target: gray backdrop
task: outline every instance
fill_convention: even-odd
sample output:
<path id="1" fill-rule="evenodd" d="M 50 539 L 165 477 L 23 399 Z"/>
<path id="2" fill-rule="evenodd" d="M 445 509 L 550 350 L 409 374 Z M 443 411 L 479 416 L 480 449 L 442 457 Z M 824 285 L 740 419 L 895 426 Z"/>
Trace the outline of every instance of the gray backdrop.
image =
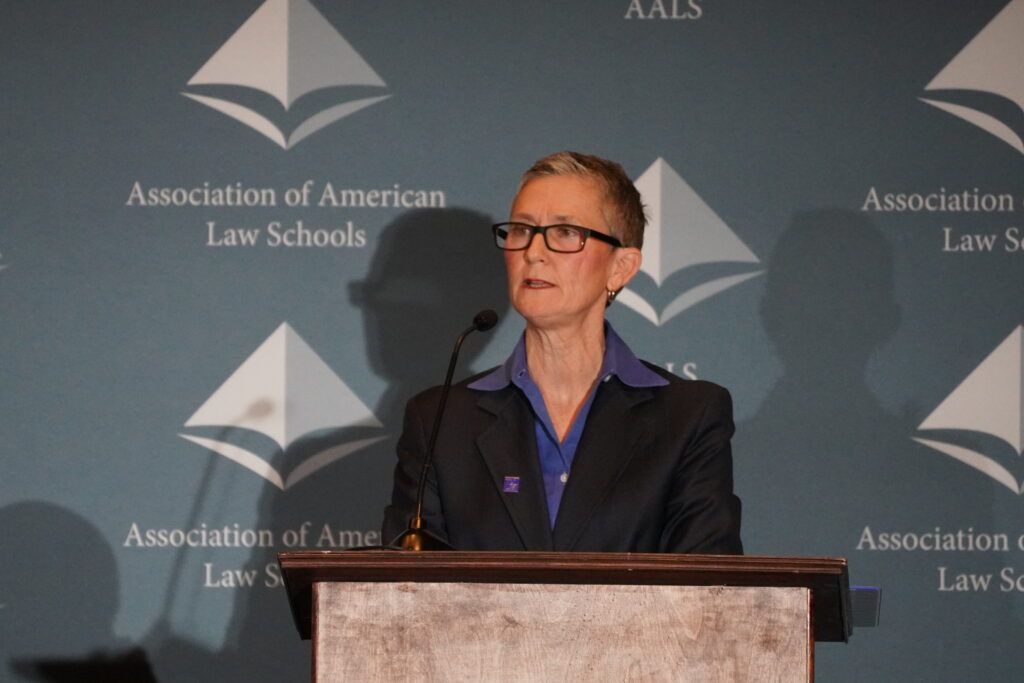
<path id="1" fill-rule="evenodd" d="M 736 411 L 735 467 L 748 553 L 847 556 L 854 584 L 883 585 L 882 625 L 817 649 L 821 680 L 1004 680 L 1020 677 L 1024 574 L 1021 504 L 1024 151 L 1024 0 L 904 1 L 577 0 L 491 3 L 335 0 L 4 1 L 0 67 L 3 167 L 0 231 L 0 649 L 7 678 L 81 681 L 89 676 L 168 680 L 304 680 L 309 644 L 298 641 L 273 564 L 276 550 L 376 544 L 405 399 L 442 378 L 452 339 L 483 306 L 503 314 L 499 329 L 468 342 L 459 376 L 500 363 L 522 328 L 506 303 L 500 254 L 491 245 L 487 225 L 504 217 L 519 174 L 537 157 L 566 148 L 613 157 L 637 180 L 652 216 L 644 269 L 608 316 L 639 355 L 687 376 L 717 381 L 732 390 Z"/>

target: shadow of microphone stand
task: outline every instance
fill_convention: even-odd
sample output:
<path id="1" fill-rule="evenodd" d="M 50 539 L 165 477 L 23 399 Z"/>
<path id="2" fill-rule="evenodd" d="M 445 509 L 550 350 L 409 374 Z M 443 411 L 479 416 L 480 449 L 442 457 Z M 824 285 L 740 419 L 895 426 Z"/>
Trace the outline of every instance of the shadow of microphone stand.
<path id="1" fill-rule="evenodd" d="M 168 583 L 168 587 L 158 616 L 145 641 L 158 644 L 172 637 L 170 618 L 174 603 L 178 596 L 179 588 L 184 567 L 187 545 L 183 544 L 178 550 L 174 558 Z M 217 463 L 220 459 L 217 453 L 210 452 L 200 480 L 200 485 L 183 529 L 191 529 L 196 527 L 200 514 L 209 495 Z M 246 411 L 231 422 L 238 423 L 248 419 L 257 419 L 265 417 L 271 413 L 274 407 L 272 402 L 266 398 L 260 398 L 250 404 Z M 227 438 L 237 427 L 229 423 L 216 436 L 218 441 L 225 442 Z"/>

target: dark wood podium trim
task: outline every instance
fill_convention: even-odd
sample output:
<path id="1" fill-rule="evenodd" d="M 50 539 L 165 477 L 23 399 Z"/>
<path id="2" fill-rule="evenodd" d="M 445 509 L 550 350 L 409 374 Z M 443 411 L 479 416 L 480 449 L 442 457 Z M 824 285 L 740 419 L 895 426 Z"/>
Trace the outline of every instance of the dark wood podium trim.
<path id="1" fill-rule="evenodd" d="M 826 558 L 607 553 L 502 552 L 357 550 L 353 551 L 298 551 L 278 553 L 295 624 L 303 640 L 311 637 L 313 586 L 318 582 L 396 582 L 564 584 L 804 587 L 811 591 L 813 638 L 818 641 L 846 642 L 851 633 L 848 572 L 846 559 Z"/>

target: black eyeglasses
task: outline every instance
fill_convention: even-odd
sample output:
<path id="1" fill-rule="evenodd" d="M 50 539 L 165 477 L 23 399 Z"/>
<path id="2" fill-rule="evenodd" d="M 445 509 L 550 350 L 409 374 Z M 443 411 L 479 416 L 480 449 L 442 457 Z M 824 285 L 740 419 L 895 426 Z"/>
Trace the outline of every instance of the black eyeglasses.
<path id="1" fill-rule="evenodd" d="M 516 222 L 493 224 L 492 229 L 497 247 L 504 250 L 524 250 L 528 248 L 535 234 L 541 233 L 548 249 L 554 252 L 571 253 L 582 251 L 589 236 L 617 247 L 621 247 L 622 243 L 614 237 L 585 227 L 566 224 L 539 226 Z"/>

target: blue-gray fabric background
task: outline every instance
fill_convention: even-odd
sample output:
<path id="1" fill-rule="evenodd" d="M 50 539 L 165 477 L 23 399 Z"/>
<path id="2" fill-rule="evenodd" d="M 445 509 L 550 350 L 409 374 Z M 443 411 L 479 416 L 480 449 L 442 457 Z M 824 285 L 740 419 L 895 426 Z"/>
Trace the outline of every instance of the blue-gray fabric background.
<path id="1" fill-rule="evenodd" d="M 487 3 L 341 0 L 4 1 L 0 65 L 2 144 L 0 252 L 0 679 L 78 680 L 88 672 L 151 672 L 159 681 L 306 680 L 309 644 L 298 639 L 272 564 L 277 550 L 377 543 L 405 399 L 441 380 L 453 337 L 485 306 L 503 315 L 498 329 L 467 342 L 459 377 L 503 361 L 522 327 L 507 303 L 501 254 L 491 245 L 488 225 L 504 217 L 520 174 L 536 158 L 564 148 L 621 161 L 657 213 L 661 277 L 644 271 L 607 316 L 638 355 L 681 374 L 719 382 L 735 397 L 734 462 L 747 553 L 847 557 L 853 584 L 883 586 L 881 625 L 816 649 L 819 680 L 1014 680 L 1024 674 L 1017 647 L 1024 639 L 1024 580 L 1021 441 L 1024 151 L 1015 148 L 1024 132 L 1024 1 L 904 2 L 576 0 Z M 266 118 L 287 138 L 304 120 L 344 102 L 387 95 L 287 146 L 184 93 L 228 101 Z M 273 206 L 151 205 L 132 189 L 205 187 L 272 188 Z M 147 530 L 268 530 L 273 547 L 149 544 Z M 222 66 L 207 83 L 190 81 L 258 10 L 268 17 L 240 48 L 252 57 Z M 925 89 L 998 15 L 999 24 L 957 72 L 967 84 Z M 290 108 L 250 84 L 270 64 L 298 97 Z M 1009 196 L 1009 206 L 955 210 L 948 196 Z M 287 246 L 298 224 L 319 234 L 324 246 Z M 884 194 L 934 197 L 925 205 L 886 208 Z M 979 125 L 921 98 L 984 112 Z M 231 246 L 229 229 L 259 230 L 253 244 Z M 382 84 L 349 78 L 362 59 Z M 337 207 L 321 201 L 328 183 L 338 193 L 350 191 Z M 917 539 L 914 549 L 892 548 L 895 533 Z M 973 466 L 948 451 L 974 453 Z"/>

